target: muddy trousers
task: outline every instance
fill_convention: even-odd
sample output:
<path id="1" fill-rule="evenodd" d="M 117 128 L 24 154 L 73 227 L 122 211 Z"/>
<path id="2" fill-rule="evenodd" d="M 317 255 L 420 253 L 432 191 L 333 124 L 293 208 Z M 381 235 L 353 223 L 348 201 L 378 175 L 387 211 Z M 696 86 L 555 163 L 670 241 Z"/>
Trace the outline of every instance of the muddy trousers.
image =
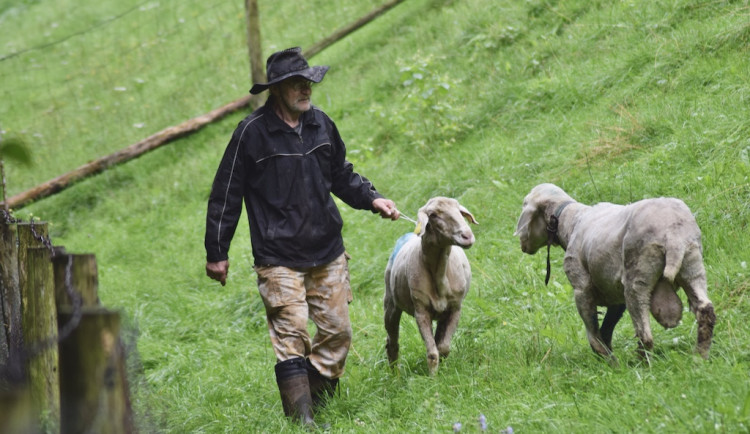
<path id="1" fill-rule="evenodd" d="M 270 339 L 278 362 L 277 367 L 293 360 L 307 371 L 307 387 L 312 389 L 311 397 L 318 406 L 335 391 L 339 378 L 343 375 L 346 358 L 351 342 L 352 331 L 349 316 L 348 305 L 352 300 L 346 255 L 342 255 L 331 263 L 316 267 L 298 269 L 276 266 L 255 266 L 258 277 L 258 289 L 265 306 Z M 307 328 L 309 318 L 317 326 L 314 338 L 310 338 Z"/>

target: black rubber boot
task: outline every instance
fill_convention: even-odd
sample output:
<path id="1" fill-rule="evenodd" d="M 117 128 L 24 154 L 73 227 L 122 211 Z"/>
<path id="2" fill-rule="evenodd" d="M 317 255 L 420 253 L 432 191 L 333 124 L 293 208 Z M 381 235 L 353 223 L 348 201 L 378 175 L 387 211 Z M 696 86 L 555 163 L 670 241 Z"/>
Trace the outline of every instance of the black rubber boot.
<path id="1" fill-rule="evenodd" d="M 275 369 L 277 384 L 280 392 L 283 409 L 286 416 L 298 421 L 303 425 L 313 427 L 315 426 L 312 409 L 313 406 L 308 379 L 307 367 L 304 358 L 300 357 L 291 359 L 276 364 Z"/>
<path id="2" fill-rule="evenodd" d="M 313 408 L 319 408 L 325 404 L 328 398 L 330 398 L 335 393 L 339 379 L 330 379 L 322 375 L 311 363 L 309 359 L 306 360 L 308 379 L 313 404 Z"/>

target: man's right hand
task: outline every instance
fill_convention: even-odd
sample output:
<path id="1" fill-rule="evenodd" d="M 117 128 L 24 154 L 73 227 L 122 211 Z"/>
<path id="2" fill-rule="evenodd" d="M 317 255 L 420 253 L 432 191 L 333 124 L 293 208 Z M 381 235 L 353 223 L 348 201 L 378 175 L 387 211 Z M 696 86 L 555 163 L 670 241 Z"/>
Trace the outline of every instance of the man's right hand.
<path id="1" fill-rule="evenodd" d="M 220 282 L 222 286 L 225 286 L 228 272 L 229 264 L 228 259 L 223 261 L 215 262 L 206 262 L 206 272 L 207 276 L 211 278 Z"/>

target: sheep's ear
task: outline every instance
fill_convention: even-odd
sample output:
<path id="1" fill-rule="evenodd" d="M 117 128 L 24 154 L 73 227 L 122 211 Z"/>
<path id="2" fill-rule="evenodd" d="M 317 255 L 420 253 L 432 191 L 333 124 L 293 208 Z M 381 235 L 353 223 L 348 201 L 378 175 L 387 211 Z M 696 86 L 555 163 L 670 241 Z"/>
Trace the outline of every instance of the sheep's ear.
<path id="1" fill-rule="evenodd" d="M 460 213 L 472 223 L 475 224 L 479 224 L 477 220 L 474 217 L 471 212 L 470 212 L 463 206 L 459 204 L 459 207 Z"/>
<path id="2" fill-rule="evenodd" d="M 513 235 L 515 236 L 519 236 L 528 225 L 528 224 L 530 220 L 525 214 L 522 214 L 518 221 L 516 229 Z"/>
<path id="3" fill-rule="evenodd" d="M 514 236 L 518 236 L 525 231 L 533 218 L 534 214 L 535 214 L 536 210 L 526 205 L 525 205 L 517 223 L 517 227 L 514 233 Z"/>
<path id="4" fill-rule="evenodd" d="M 417 218 L 418 222 L 415 231 L 421 237 L 424 233 L 429 220 L 428 215 L 422 208 L 418 212 Z"/>

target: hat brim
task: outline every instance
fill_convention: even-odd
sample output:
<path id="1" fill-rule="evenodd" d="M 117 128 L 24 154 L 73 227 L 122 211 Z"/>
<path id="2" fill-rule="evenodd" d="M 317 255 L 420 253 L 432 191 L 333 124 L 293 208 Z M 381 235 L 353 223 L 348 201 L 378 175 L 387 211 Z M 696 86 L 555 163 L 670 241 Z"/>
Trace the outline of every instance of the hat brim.
<path id="1" fill-rule="evenodd" d="M 313 82 L 318 83 L 322 81 L 330 66 L 314 66 L 312 67 L 298 71 L 294 71 L 280 76 L 266 83 L 255 83 L 250 90 L 250 94 L 258 94 L 266 90 L 272 85 L 294 76 L 300 76 Z"/>

